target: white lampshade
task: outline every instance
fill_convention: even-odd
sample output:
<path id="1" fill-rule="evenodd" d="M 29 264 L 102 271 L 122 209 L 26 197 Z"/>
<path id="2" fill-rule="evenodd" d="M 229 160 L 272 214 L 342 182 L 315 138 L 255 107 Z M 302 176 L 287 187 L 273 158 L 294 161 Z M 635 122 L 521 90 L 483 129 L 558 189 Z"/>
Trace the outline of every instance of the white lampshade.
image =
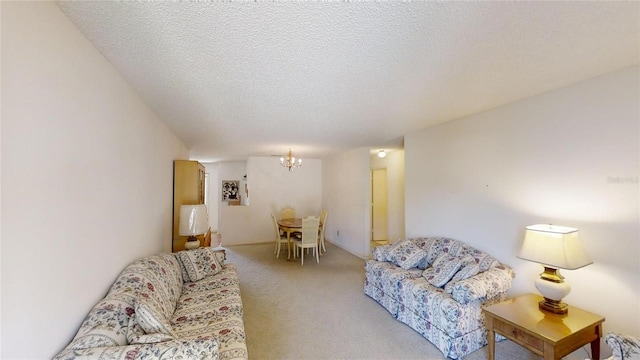
<path id="1" fill-rule="evenodd" d="M 194 236 L 206 233 L 209 227 L 208 220 L 207 209 L 206 205 L 181 205 L 180 212 L 179 235 L 182 236 Z"/>
<path id="2" fill-rule="evenodd" d="M 567 227 L 544 224 L 539 224 L 526 227 L 525 238 L 520 253 L 518 257 L 522 259 L 527 260 L 551 267 L 572 270 L 583 267 L 592 263 L 591 259 L 584 250 L 578 238 L 578 229 Z"/>

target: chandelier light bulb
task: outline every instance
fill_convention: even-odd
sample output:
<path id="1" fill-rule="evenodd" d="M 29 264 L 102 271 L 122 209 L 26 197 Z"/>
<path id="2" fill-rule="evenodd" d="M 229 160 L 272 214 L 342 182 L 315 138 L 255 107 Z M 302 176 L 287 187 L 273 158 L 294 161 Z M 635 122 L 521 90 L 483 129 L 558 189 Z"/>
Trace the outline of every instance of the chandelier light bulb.
<path id="1" fill-rule="evenodd" d="M 302 159 L 296 159 L 292 154 L 291 150 L 290 148 L 287 157 L 281 157 L 280 160 L 281 166 L 285 167 L 288 171 L 291 171 L 301 167 L 302 163 Z"/>

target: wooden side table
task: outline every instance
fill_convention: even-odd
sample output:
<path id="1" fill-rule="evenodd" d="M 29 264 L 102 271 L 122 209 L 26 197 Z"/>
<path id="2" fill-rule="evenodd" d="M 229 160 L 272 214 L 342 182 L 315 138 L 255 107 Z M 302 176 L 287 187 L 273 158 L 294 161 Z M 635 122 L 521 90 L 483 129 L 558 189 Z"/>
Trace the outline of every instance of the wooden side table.
<path id="1" fill-rule="evenodd" d="M 561 315 L 539 310 L 538 303 L 543 297 L 533 294 L 526 295 L 507 300 L 501 303 L 489 306 L 483 309 L 486 320 L 486 327 L 488 331 L 489 355 L 490 360 L 495 360 L 495 332 L 541 356 L 546 360 L 558 360 L 584 345 L 590 343 L 593 359 L 600 359 L 600 339 L 602 335 L 602 324 L 605 319 L 600 316 L 569 305 L 568 314 Z"/>

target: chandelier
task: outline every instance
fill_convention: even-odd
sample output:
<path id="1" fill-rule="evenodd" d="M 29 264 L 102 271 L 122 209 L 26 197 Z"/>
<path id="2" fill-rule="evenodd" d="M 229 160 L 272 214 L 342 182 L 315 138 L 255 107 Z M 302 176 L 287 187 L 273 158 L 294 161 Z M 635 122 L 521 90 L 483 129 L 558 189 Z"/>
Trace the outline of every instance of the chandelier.
<path id="1" fill-rule="evenodd" d="M 281 167 L 282 166 L 286 168 L 290 171 L 294 170 L 302 166 L 302 159 L 297 159 L 293 156 L 290 148 L 288 154 L 285 158 L 284 156 L 280 158 Z"/>

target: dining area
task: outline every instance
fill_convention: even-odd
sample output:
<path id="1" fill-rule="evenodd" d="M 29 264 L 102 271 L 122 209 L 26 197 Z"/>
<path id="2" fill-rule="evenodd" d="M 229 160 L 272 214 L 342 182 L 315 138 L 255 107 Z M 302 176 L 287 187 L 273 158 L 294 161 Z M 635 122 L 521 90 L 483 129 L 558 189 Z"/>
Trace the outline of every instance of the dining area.
<path id="1" fill-rule="evenodd" d="M 274 226 L 275 242 L 274 255 L 279 258 L 285 244 L 287 248 L 287 261 L 296 262 L 299 255 L 301 265 L 304 265 L 304 257 L 306 252 L 312 251 L 312 256 L 316 258 L 316 262 L 320 263 L 320 258 L 326 251 L 324 231 L 328 215 L 326 210 L 321 210 L 317 216 L 311 215 L 304 217 L 298 217 L 294 208 L 290 207 L 284 207 L 277 216 L 272 213 L 271 215 Z"/>

